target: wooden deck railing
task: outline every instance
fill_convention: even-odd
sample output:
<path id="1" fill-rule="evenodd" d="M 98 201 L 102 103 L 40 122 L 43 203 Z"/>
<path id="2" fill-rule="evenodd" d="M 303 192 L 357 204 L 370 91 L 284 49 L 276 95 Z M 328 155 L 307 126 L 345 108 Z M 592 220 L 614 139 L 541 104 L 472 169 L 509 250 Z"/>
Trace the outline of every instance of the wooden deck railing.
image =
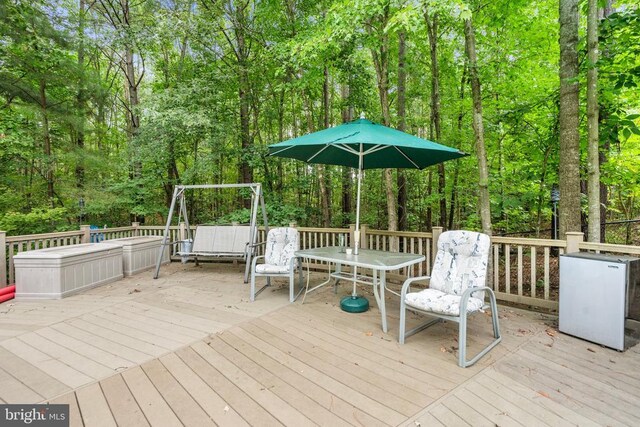
<path id="1" fill-rule="evenodd" d="M 640 247 L 623 245 L 584 242 L 582 233 L 567 233 L 566 240 L 533 239 L 504 237 L 493 237 L 488 284 L 494 289 L 499 300 L 552 310 L 558 308 L 559 274 L 559 256 L 565 253 L 584 251 L 640 256 Z M 164 226 L 142 226 L 134 222 L 131 226 L 111 228 L 93 229 L 83 226 L 77 231 L 19 236 L 8 236 L 0 230 L 0 260 L 5 259 L 0 264 L 0 287 L 14 282 L 13 255 L 25 251 L 134 236 L 163 236 Z M 434 227 L 432 232 L 392 232 L 385 230 L 373 230 L 364 225 L 361 229 L 361 246 L 369 249 L 398 251 L 425 255 L 426 261 L 413 267 L 412 271 L 403 270 L 387 276 L 390 281 L 401 280 L 409 274 L 416 276 L 429 274 L 436 249 L 434 244 L 443 230 L 439 227 Z M 299 227 L 301 234 L 301 247 L 305 249 L 327 246 L 337 246 L 343 234 L 346 246 L 352 246 L 354 239 L 354 225 L 349 228 L 323 228 Z M 184 225 L 170 227 L 171 241 L 184 239 Z M 310 263 L 308 268 L 327 271 L 328 267 L 325 263 Z M 258 241 L 265 241 L 264 229 L 261 227 Z M 171 247 L 172 256 L 175 248 Z"/>

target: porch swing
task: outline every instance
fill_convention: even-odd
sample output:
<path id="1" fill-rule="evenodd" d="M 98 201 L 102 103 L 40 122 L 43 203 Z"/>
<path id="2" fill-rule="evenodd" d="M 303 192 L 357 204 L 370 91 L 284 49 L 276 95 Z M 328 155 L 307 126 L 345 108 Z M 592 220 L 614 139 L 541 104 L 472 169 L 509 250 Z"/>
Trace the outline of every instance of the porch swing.
<path id="1" fill-rule="evenodd" d="M 237 260 L 245 261 L 244 283 L 248 283 L 252 258 L 256 256 L 256 249 L 258 245 L 258 210 L 261 208 L 265 233 L 268 233 L 268 224 L 261 183 L 248 183 L 246 184 L 214 184 L 192 185 L 179 185 L 175 186 L 163 237 L 161 249 L 157 260 L 154 279 L 158 278 L 164 252 L 167 246 L 179 245 L 179 251 L 175 252 L 185 261 L 193 258 L 197 264 L 199 258 L 213 258 Z M 246 225 L 237 224 L 225 225 L 198 225 L 192 233 L 188 218 L 185 195 L 186 190 L 206 189 L 220 189 L 223 188 L 249 188 L 251 192 L 251 200 L 250 223 Z M 171 241 L 170 229 L 177 202 L 179 202 L 178 213 L 178 223 L 183 217 L 186 228 L 186 239 Z"/>

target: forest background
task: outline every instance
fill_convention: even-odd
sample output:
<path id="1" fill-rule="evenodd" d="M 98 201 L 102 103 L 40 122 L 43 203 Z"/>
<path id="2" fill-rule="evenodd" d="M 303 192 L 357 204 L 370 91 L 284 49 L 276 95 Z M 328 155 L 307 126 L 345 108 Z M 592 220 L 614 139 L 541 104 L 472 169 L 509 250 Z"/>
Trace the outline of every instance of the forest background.
<path id="1" fill-rule="evenodd" d="M 437 224 L 449 228 L 483 229 L 498 234 L 549 237 L 552 213 L 551 191 L 560 188 L 561 231 L 590 231 L 590 239 L 639 244 L 638 215 L 640 204 L 640 11 L 637 1 L 516 0 L 435 2 L 430 0 L 0 0 L 0 229 L 14 235 L 78 228 L 78 224 L 123 225 L 133 220 L 153 225 L 165 222 L 174 184 L 263 182 L 271 224 L 295 222 L 304 226 L 340 227 L 355 222 L 355 173 L 349 168 L 312 165 L 267 156 L 267 145 L 365 116 L 370 119 L 467 152 L 470 156 L 422 171 L 369 169 L 364 180 L 362 222 L 376 228 L 424 231 Z M 190 193 L 189 212 L 192 223 L 247 221 L 246 201 L 235 189 Z M 601 230 L 588 228 L 589 221 L 603 224 Z M 577 223 L 561 216 L 570 213 Z"/>

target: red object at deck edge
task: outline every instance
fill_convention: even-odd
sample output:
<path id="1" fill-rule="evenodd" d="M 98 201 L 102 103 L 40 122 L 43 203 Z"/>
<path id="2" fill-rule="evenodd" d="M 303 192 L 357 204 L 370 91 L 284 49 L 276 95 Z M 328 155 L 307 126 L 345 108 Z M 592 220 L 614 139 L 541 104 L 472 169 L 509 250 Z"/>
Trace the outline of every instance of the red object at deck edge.
<path id="1" fill-rule="evenodd" d="M 9 294 L 0 295 L 0 303 L 10 300 L 14 298 L 15 298 L 15 293 L 7 293 Z"/>
<path id="2" fill-rule="evenodd" d="M 0 288 L 0 296 L 4 296 L 6 294 L 15 293 L 15 285 L 11 285 L 3 288 Z"/>

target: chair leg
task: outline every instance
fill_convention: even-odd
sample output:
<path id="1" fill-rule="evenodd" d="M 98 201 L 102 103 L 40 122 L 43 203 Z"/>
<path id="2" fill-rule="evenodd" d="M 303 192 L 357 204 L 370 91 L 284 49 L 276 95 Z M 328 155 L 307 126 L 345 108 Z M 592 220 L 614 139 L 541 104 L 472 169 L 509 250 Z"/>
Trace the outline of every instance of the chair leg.
<path id="1" fill-rule="evenodd" d="M 255 275 L 252 271 L 250 279 L 250 301 L 253 302 L 255 301 Z"/>
<path id="2" fill-rule="evenodd" d="M 294 287 L 295 279 L 294 280 L 295 275 L 295 271 L 291 271 L 289 277 L 290 304 L 291 303 L 293 303 L 295 299 L 294 294 L 295 296 L 295 291 Z"/>
<path id="3" fill-rule="evenodd" d="M 467 316 L 460 316 L 459 333 L 459 366 L 465 368 L 473 365 L 474 364 L 500 342 L 502 338 L 500 334 L 497 306 L 495 295 L 490 289 L 487 290 L 490 300 L 490 306 L 492 314 L 492 325 L 495 339 L 490 343 L 473 358 L 467 362 L 466 357 L 466 332 Z"/>
<path id="4" fill-rule="evenodd" d="M 467 323 L 468 315 L 469 314 L 465 313 L 460 315 L 459 328 L 459 337 L 458 342 L 459 346 L 458 353 L 458 363 L 460 367 L 466 367 L 466 347 L 467 327 Z"/>
<path id="5" fill-rule="evenodd" d="M 400 310 L 399 331 L 399 335 L 398 339 L 400 344 L 404 344 L 405 342 L 405 336 L 406 324 L 405 326 L 406 318 L 406 307 L 405 303 L 403 299 L 401 299 L 400 304 Z"/>

